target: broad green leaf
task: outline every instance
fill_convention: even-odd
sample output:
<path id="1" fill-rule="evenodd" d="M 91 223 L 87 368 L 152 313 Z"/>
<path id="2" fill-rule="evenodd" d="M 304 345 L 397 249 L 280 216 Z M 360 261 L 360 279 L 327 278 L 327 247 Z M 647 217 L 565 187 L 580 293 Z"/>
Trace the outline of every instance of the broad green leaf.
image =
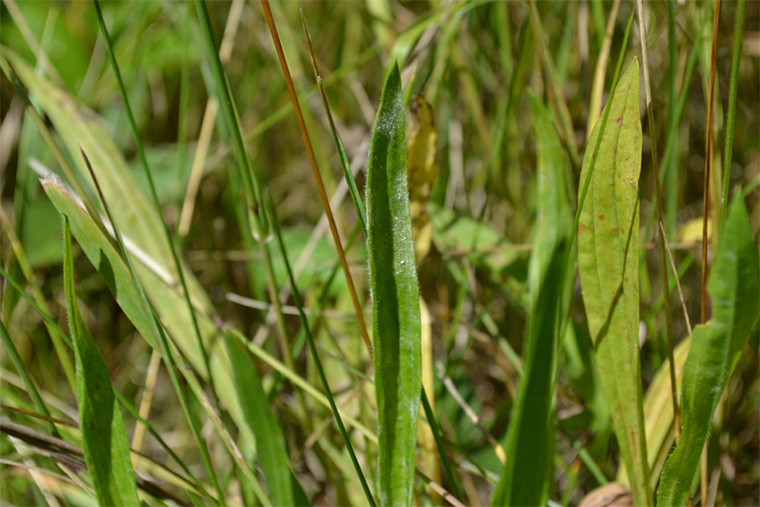
<path id="1" fill-rule="evenodd" d="M 71 244 L 71 234 L 68 218 L 63 214 L 64 244 L 64 280 L 68 318 L 75 349 L 77 390 L 83 449 L 86 462 L 91 473 L 94 488 L 100 505 L 106 506 L 121 505 L 139 505 L 134 474 L 130 458 L 130 450 L 118 404 L 114 395 L 107 367 L 79 312 L 74 287 L 73 258 Z"/>
<path id="2" fill-rule="evenodd" d="M 651 489 L 648 482 L 648 469 L 643 418 L 639 341 L 639 237 L 638 183 L 641 166 L 642 139 L 639 108 L 639 65 L 635 60 L 618 84 L 612 101 L 605 107 L 610 108 L 609 119 L 604 132 L 600 132 L 600 121 L 594 128 L 588 146 L 595 147 L 599 135 L 602 139 L 586 201 L 582 210 L 578 227 L 578 265 L 590 334 L 595 347 L 600 376 L 620 448 L 622 460 L 628 470 L 635 505 L 651 504 Z M 593 155 L 588 150 L 584 158 L 580 182 L 587 181 Z"/>
<path id="3" fill-rule="evenodd" d="M 558 345 L 563 312 L 559 311 L 570 287 L 565 272 L 566 258 L 572 213 L 565 185 L 566 161 L 549 112 L 536 96 L 530 95 L 530 102 L 538 144 L 538 199 L 539 205 L 533 253 L 530 262 L 531 315 L 525 350 L 525 372 L 521 381 L 513 416 L 508 430 L 506 449 L 507 458 L 499 483 L 492 499 L 492 505 L 545 505 L 547 497 L 550 473 L 550 454 L 552 402 L 555 387 Z"/>
<path id="4" fill-rule="evenodd" d="M 712 302 L 713 316 L 709 323 L 695 327 L 691 347 L 684 367 L 682 383 L 682 431 L 676 448 L 664 467 L 657 498 L 658 505 L 680 506 L 686 504 L 690 486 L 698 467 L 701 453 L 710 428 L 710 421 L 728 381 L 738 361 L 751 329 L 758 321 L 760 301 L 760 264 L 747 212 L 741 196 L 737 195 L 732 203 L 725 226 L 721 233 L 721 239 L 708 287 Z"/>
<path id="5" fill-rule="evenodd" d="M 421 332 L 419 296 L 407 185 L 406 150 L 403 97 L 398 66 L 394 64 L 386 79 L 371 141 L 367 179 L 368 259 L 372 305 L 374 358 L 379 447 L 379 489 L 381 505 L 411 505 L 415 464 L 416 429 L 421 390 Z"/>
<path id="6" fill-rule="evenodd" d="M 273 414 L 250 355 L 241 340 L 225 332 L 225 341 L 229 355 L 235 384 L 235 388 L 245 420 L 252 433 L 256 438 L 258 455 L 273 505 L 282 506 L 294 505 L 293 491 L 291 489 L 291 472 L 288 464 L 287 449 L 282 431 Z"/>

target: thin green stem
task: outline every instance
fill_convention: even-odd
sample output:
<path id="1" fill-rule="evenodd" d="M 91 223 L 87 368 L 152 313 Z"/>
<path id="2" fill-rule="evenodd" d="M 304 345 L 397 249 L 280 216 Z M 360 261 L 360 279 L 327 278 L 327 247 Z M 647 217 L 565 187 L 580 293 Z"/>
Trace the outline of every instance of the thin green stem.
<path id="1" fill-rule="evenodd" d="M 0 338 L 19 376 L 22 380 L 29 395 L 38 413 L 48 418 L 52 417 L 31 379 L 21 358 L 4 324 L 0 320 Z M 60 434 L 53 423 L 45 419 L 45 424 L 51 435 L 61 439 Z"/>
<path id="2" fill-rule="evenodd" d="M 177 147 L 178 160 L 177 165 L 177 182 L 178 188 L 182 188 L 182 182 L 184 177 L 187 146 L 187 114 L 189 106 L 190 89 L 188 54 L 189 23 L 191 9 L 189 3 L 185 3 L 185 25 L 183 28 L 182 47 L 183 55 L 181 69 L 179 97 L 179 107 L 178 124 Z M 179 232 L 180 222 L 179 218 L 176 223 L 177 231 L 176 237 L 179 245 L 183 237 Z M 183 200 L 182 192 L 178 192 L 178 209 L 181 209 Z"/>
<path id="3" fill-rule="evenodd" d="M 149 185 L 151 196 L 165 233 L 166 240 L 181 284 L 188 311 L 191 317 L 193 328 L 203 359 L 209 386 L 218 408 L 219 402 L 215 387 L 209 359 L 201 334 L 194 308 L 192 304 L 184 273 L 183 267 L 178 257 L 171 233 L 161 211 L 161 206 L 143 147 L 141 137 L 134 118 L 128 97 L 121 75 L 113 48 L 111 39 L 103 17 L 98 0 L 93 0 L 96 10 L 101 31 L 103 35 L 116 79 L 124 103 L 124 107 L 134 137 L 139 158 Z M 116 228 L 116 223 L 111 219 L 113 227 Z"/>
<path id="4" fill-rule="evenodd" d="M 456 481 L 449 461 L 447 452 L 443 445 L 439 431 L 441 429 L 438 423 L 423 386 L 421 393 L 422 403 L 429 426 L 430 425 L 438 451 L 451 487 L 453 491 L 453 495 L 457 498 L 462 498 L 461 491 Z"/>
<path id="5" fill-rule="evenodd" d="M 210 18 L 205 0 L 194 0 L 215 84 L 220 106 L 224 114 L 229 134 L 232 140 L 238 167 L 238 173 L 242 181 L 248 205 L 248 217 L 261 252 L 268 293 L 273 306 L 280 345 L 285 362 L 289 367 L 295 368 L 288 343 L 288 336 L 279 298 L 269 249 L 266 239 L 268 232 L 268 226 L 265 213 L 259 212 L 261 201 L 261 185 L 251 165 L 241 132 L 240 123 L 236 108 L 215 42 Z M 309 426 L 310 422 L 304 401 L 298 393 L 305 423 Z"/>
<path id="6" fill-rule="evenodd" d="M 723 179 L 721 189 L 720 216 L 720 226 L 722 227 L 725 222 L 728 206 L 731 167 L 733 152 L 733 144 L 736 116 L 737 91 L 738 83 L 738 75 L 742 46 L 743 31 L 745 14 L 746 0 L 739 0 L 736 12 L 734 35 L 734 43 L 729 88 L 729 96 L 726 127 L 724 155 L 724 164 Z"/>
<path id="7" fill-rule="evenodd" d="M 665 167 L 662 167 L 663 176 L 667 178 L 665 211 L 666 221 L 666 230 L 670 236 L 676 233 L 678 198 L 678 164 L 677 133 L 678 125 L 676 88 L 678 51 L 675 29 L 675 9 L 674 2 L 666 2 L 668 10 L 668 39 L 669 61 L 668 86 L 668 144 L 671 138 L 671 131 L 674 146 L 669 156 L 673 158 L 671 171 L 665 173 Z M 662 165 L 665 166 L 665 158 Z"/>
<path id="8" fill-rule="evenodd" d="M 239 171 L 249 205 L 257 207 L 261 204 L 261 196 L 260 185 L 256 176 L 252 169 L 240 130 L 239 120 L 220 58 L 218 54 L 208 11 L 205 0 L 195 0 L 195 4 L 213 75 L 220 104 L 224 114 L 233 145 L 238 164 Z M 254 225 L 258 227 L 256 233 L 265 234 L 265 214 L 254 212 Z"/>
<path id="9" fill-rule="evenodd" d="M 303 310 L 303 305 L 297 285 L 288 259 L 287 252 L 280 233 L 278 222 L 273 205 L 269 199 L 266 203 L 266 211 L 269 216 L 269 220 L 276 238 L 287 272 L 295 305 L 298 310 L 300 321 L 306 333 L 306 337 L 312 356 L 315 365 L 327 397 L 336 422 L 352 461 L 367 500 L 372 507 L 376 505 L 343 423 L 322 366 L 315 343 L 310 331 L 308 320 Z"/>
<path id="10" fill-rule="evenodd" d="M 655 207 L 656 219 L 659 226 L 658 243 L 658 248 L 663 294 L 668 295 L 664 299 L 664 312 L 668 354 L 670 362 L 670 373 L 674 421 L 675 437 L 677 441 L 680 435 L 679 412 L 674 355 L 674 343 L 669 285 L 669 272 L 667 259 L 665 230 L 663 219 L 663 200 L 661 190 L 656 137 L 654 126 L 654 114 L 649 74 L 647 39 L 647 34 L 643 14 L 643 0 L 637 0 L 637 7 L 642 55 L 642 62 L 646 95 L 647 113 L 655 187 Z"/>

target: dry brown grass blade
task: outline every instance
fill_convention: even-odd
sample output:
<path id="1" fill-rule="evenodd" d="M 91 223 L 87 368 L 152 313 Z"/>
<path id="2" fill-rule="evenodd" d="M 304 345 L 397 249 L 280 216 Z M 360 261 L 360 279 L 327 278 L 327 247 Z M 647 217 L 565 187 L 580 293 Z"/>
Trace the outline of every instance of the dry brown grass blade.
<path id="1" fill-rule="evenodd" d="M 77 429 L 79 428 L 79 424 L 69 422 L 35 413 L 21 408 L 8 405 L 4 404 L 0 404 L 0 408 L 7 410 L 19 412 L 31 417 L 47 421 Z"/>
<path id="2" fill-rule="evenodd" d="M 358 299 L 350 270 L 344 254 L 342 243 L 326 192 L 300 106 L 295 89 L 285 57 L 268 0 L 262 0 L 262 4 L 281 67 L 296 114 L 299 126 L 308 154 L 322 202 L 326 213 L 337 252 L 342 266 L 359 324 L 362 336 L 371 358 L 373 358 L 372 348 L 361 307 Z"/>

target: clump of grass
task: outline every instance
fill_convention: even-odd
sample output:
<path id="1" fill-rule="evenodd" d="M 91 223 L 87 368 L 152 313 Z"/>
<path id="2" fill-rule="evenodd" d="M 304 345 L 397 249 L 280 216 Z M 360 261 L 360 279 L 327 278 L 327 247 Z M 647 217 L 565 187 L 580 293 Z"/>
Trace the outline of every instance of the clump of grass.
<path id="1" fill-rule="evenodd" d="M 742 47 L 747 2 L 681 5 L 529 2 L 377 3 L 139 3 L 5 3 L 0 20 L 0 114 L 2 308 L 0 376 L 5 415 L 0 426 L 4 501 L 15 504 L 166 502 L 225 505 L 434 505 L 568 505 L 615 490 L 641 504 L 733 505 L 745 502 L 760 483 L 746 439 L 759 413 L 750 400 L 758 383 L 757 215 L 757 70 Z M 407 156 L 409 105 L 425 105 L 431 146 Z M 127 442 L 138 424 L 148 431 L 138 454 Z M 646 111 L 639 111 L 638 71 L 645 76 Z M 733 52 L 729 69 L 715 60 L 721 50 Z M 701 489 L 693 482 L 705 448 Z M 714 99 L 720 89 L 728 89 L 727 105 Z M 632 29 L 642 48 L 627 44 Z M 704 324 L 690 329 L 699 310 Z M 418 179 L 419 163 L 431 174 Z"/>

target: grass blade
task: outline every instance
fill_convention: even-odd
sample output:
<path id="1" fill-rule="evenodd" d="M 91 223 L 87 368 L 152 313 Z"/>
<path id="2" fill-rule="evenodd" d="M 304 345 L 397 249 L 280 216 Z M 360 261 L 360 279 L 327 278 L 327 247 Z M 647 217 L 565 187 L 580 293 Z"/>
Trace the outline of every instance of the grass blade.
<path id="1" fill-rule="evenodd" d="M 594 146 L 601 135 L 602 139 L 589 189 L 588 201 L 582 210 L 578 228 L 578 252 L 579 270 L 590 333 L 595 347 L 602 383 L 613 419 L 613 426 L 621 448 L 621 454 L 631 480 L 634 504 L 646 505 L 651 502 L 644 432 L 639 352 L 638 223 L 638 183 L 641 166 L 642 139 L 639 110 L 639 83 L 638 60 L 634 62 L 620 80 L 614 97 L 607 107 L 611 122 L 607 123 L 603 132 L 597 126 L 592 134 L 589 145 Z M 585 157 L 580 181 L 585 181 L 592 159 Z"/>
<path id="2" fill-rule="evenodd" d="M 196 487 L 208 497 L 212 498 L 205 490 L 202 484 L 192 474 L 184 463 L 164 441 L 148 422 L 141 417 L 133 405 L 117 391 L 114 389 L 114 394 L 121 405 L 138 421 L 143 424 L 161 446 L 187 474 L 188 480 L 192 480 Z M 67 334 L 61 329 L 47 312 L 37 304 L 33 298 L 24 292 L 18 282 L 14 279 L 4 270 L 0 266 L 0 275 L 26 299 L 44 321 L 48 324 L 49 328 L 63 340 L 69 348 L 73 350 L 75 346 L 71 342 Z M 33 384 L 29 385 L 23 380 L 27 391 L 34 400 L 35 395 L 31 392 L 36 390 Z M 40 413 L 47 413 L 39 407 L 35 401 L 35 406 Z"/>
<path id="3" fill-rule="evenodd" d="M 262 256 L 268 294 L 275 311 L 275 320 L 280 347 L 287 364 L 291 369 L 295 368 L 288 341 L 288 335 L 278 295 L 269 247 L 266 240 L 268 229 L 266 214 L 258 212 L 262 194 L 262 187 L 257 175 L 252 166 L 243 138 L 238 113 L 216 45 L 210 17 L 205 0 L 195 0 L 195 5 L 211 67 L 217 94 L 234 148 L 239 178 L 243 183 L 248 211 L 248 220 Z M 309 411 L 299 396 L 299 402 L 304 418 Z M 233 176 L 232 182 L 237 179 Z"/>
<path id="4" fill-rule="evenodd" d="M 746 4 L 746 0 L 739 0 L 736 9 L 736 13 L 734 33 L 734 45 L 732 59 L 729 89 L 729 98 L 727 116 L 725 130 L 725 139 L 723 180 L 721 188 L 721 199 L 720 203 L 721 219 L 721 226 L 725 223 L 728 207 L 728 201 L 733 150 L 733 144 L 736 115 L 738 77 L 738 73 L 742 47 L 742 42 Z"/>
<path id="5" fill-rule="evenodd" d="M 685 505 L 690 486 L 698 467 L 702 450 L 710 428 L 710 421 L 751 330 L 758 320 L 757 308 L 760 304 L 760 263 L 751 230 L 749 218 L 743 200 L 739 197 L 732 203 L 725 226 L 710 280 L 709 290 L 713 303 L 713 317 L 709 323 L 695 327 L 691 348 L 684 367 L 682 383 L 682 432 L 676 449 L 667 462 L 663 471 L 657 498 L 658 505 Z"/>
<path id="6" fill-rule="evenodd" d="M 347 260 L 345 259 L 343 246 L 324 185 L 321 173 L 319 169 L 313 147 L 305 122 L 282 46 L 268 0 L 261 0 L 265 15 L 293 106 L 295 110 L 300 130 L 309 158 L 323 207 L 335 245 L 344 273 L 362 336 L 371 358 L 373 353 L 370 340 L 364 320 L 362 306 L 359 301 Z M 352 179 L 349 173 L 346 178 Z"/>
<path id="7" fill-rule="evenodd" d="M 38 413 L 47 418 L 51 418 L 51 415 L 39 394 L 27 371 L 27 370 L 4 324 L 0 320 L 0 338 L 6 351 L 10 358 L 19 376 L 23 382 L 27 392 L 32 400 Z M 60 438 L 58 431 L 51 421 L 46 420 L 45 424 L 50 434 Z"/>
<path id="8" fill-rule="evenodd" d="M 565 181 L 566 163 L 561 144 L 552 122 L 552 115 L 536 96 L 530 95 L 530 102 L 538 143 L 539 162 L 538 167 L 538 191 L 539 211 L 535 244 L 530 266 L 530 279 L 532 306 L 528 338 L 525 347 L 525 372 L 521 382 L 514 413 L 507 436 L 506 452 L 508 457 L 492 501 L 492 505 L 545 505 L 549 484 L 552 401 L 558 361 L 556 357 L 561 326 L 560 307 L 567 286 L 565 263 L 572 216 L 567 190 L 561 183 Z"/>
<path id="9" fill-rule="evenodd" d="M 363 491 L 369 503 L 372 507 L 376 505 L 358 461 L 345 428 L 318 355 L 315 343 L 310 330 L 308 320 L 304 312 L 301 298 L 288 258 L 285 246 L 281 235 L 277 218 L 271 201 L 267 201 L 266 206 L 274 233 L 284 261 L 291 287 L 292 292 L 302 326 L 305 332 L 311 353 L 332 412 L 362 486 Z"/>
<path id="10" fill-rule="evenodd" d="M 163 217 L 160 203 L 144 151 L 140 134 L 134 119 L 128 96 L 125 89 L 108 30 L 104 21 L 98 0 L 93 0 L 101 30 L 105 40 L 112 66 L 132 131 L 140 161 L 150 189 L 154 207 L 161 224 L 182 289 L 185 301 L 199 349 L 203 359 L 205 371 L 211 392 L 218 408 L 219 402 L 215 387 L 209 359 L 199 327 L 195 309 L 192 304 L 190 294 L 182 266 L 173 243 L 171 233 Z"/>
<path id="11" fill-rule="evenodd" d="M 100 505 L 140 505 L 130 457 L 130 451 L 120 411 L 114 395 L 107 367 L 79 312 L 74 288 L 73 259 L 71 244 L 71 233 L 68 218 L 63 214 L 64 244 L 64 283 L 69 323 L 75 347 L 77 378 L 77 394 L 85 459 L 92 475 L 93 484 Z"/>
<path id="12" fill-rule="evenodd" d="M 240 340 L 226 332 L 225 340 L 231 363 L 237 395 L 246 421 L 252 433 L 256 438 L 257 450 L 263 472 L 266 478 L 273 505 L 284 506 L 294 505 L 290 481 L 291 476 L 284 436 L 269 406 L 268 401 L 255 367 L 247 350 Z"/>
<path id="13" fill-rule="evenodd" d="M 302 9 L 300 9 L 301 21 L 306 38 L 312 65 L 324 108 L 343 173 L 365 237 L 367 236 L 366 212 L 353 175 L 350 169 L 350 164 L 341 138 L 337 131 L 333 118 L 331 110 L 324 86 L 323 80 L 320 74 L 316 58 L 314 52 L 310 32 Z"/>
<path id="14" fill-rule="evenodd" d="M 367 181 L 368 251 L 370 286 L 372 295 L 373 337 L 375 356 L 375 382 L 378 419 L 379 455 L 379 477 L 381 505 L 410 505 L 414 473 L 417 418 L 421 391 L 421 332 L 419 300 L 407 183 L 406 152 L 403 97 L 398 66 L 394 64 L 386 79 L 371 141 Z"/>

